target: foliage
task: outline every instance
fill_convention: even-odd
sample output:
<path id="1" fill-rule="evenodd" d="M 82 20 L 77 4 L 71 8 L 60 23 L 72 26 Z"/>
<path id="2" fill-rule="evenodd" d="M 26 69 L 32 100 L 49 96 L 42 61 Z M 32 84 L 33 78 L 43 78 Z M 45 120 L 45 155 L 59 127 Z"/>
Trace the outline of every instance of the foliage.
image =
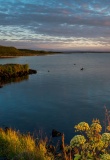
<path id="1" fill-rule="evenodd" d="M 101 154 L 101 159 L 99 160 L 110 160 L 110 154 L 103 154 L 102 156 Z"/>
<path id="2" fill-rule="evenodd" d="M 0 156 L 3 156 L 8 158 L 6 159 L 17 160 L 53 160 L 52 155 L 48 155 L 47 152 L 46 146 L 46 142 L 44 141 L 43 140 L 36 144 L 36 140 L 31 136 L 29 134 L 27 135 L 23 135 L 19 133 L 21 132 L 15 131 L 11 129 L 6 130 L 0 129 Z"/>
<path id="3" fill-rule="evenodd" d="M 20 72 L 28 72 L 29 68 L 28 64 L 20 65 L 22 64 L 6 64 L 4 65 L 0 65 L 0 74 L 8 74 L 12 75 Z"/>
<path id="4" fill-rule="evenodd" d="M 106 160 L 110 160 L 110 154 L 109 156 L 110 151 L 110 147 L 109 149 L 110 143 L 110 133 L 105 133 L 101 134 L 102 128 L 102 127 L 99 120 L 95 119 L 97 120 L 93 120 L 91 125 L 85 122 L 81 122 L 77 125 L 74 127 L 76 131 L 81 133 L 81 135 L 78 135 L 74 136 L 70 142 L 71 152 L 77 152 L 73 155 L 75 156 L 74 160 Z"/>
<path id="5" fill-rule="evenodd" d="M 110 136 L 109 129 L 110 125 L 108 117 L 109 117 L 109 113 L 107 109 L 106 111 L 105 122 L 106 132 L 102 133 L 102 127 L 99 120 L 97 119 L 92 121 L 91 125 L 85 122 L 81 122 L 74 127 L 76 132 L 80 132 L 72 138 L 70 142 L 70 145 L 65 145 L 64 142 L 64 134 L 61 135 L 62 141 L 62 145 L 59 147 L 63 148 L 57 154 L 57 149 L 53 146 L 49 144 L 47 138 L 44 139 L 38 135 L 36 139 L 34 138 L 29 134 L 26 135 L 22 134 L 21 135 L 19 131 L 17 131 L 10 129 L 5 130 L 1 129 L 0 130 L 0 157 L 6 157 L 7 159 L 14 160 L 110 160 Z"/>

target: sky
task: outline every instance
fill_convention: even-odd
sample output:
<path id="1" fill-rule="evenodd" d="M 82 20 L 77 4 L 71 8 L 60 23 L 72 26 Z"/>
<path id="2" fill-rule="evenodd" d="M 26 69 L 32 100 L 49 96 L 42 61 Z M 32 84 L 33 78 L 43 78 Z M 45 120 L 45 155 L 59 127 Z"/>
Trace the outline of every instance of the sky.
<path id="1" fill-rule="evenodd" d="M 110 0 L 52 0 L 0 0 L 0 45 L 10 46 L 14 46 L 17 48 L 23 48 L 41 50 L 89 50 L 110 51 Z"/>

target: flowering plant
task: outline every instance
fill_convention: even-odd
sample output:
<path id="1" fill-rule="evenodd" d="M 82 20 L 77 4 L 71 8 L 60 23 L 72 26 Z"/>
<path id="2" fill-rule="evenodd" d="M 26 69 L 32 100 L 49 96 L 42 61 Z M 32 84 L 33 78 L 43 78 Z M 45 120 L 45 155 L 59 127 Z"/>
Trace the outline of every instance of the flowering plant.
<path id="1" fill-rule="evenodd" d="M 72 138 L 70 142 L 71 152 L 72 152 L 76 153 L 73 155 L 75 156 L 74 160 L 106 160 L 110 160 L 110 154 L 109 156 L 110 150 L 109 151 L 110 141 L 110 133 L 105 133 L 101 134 L 102 128 L 102 127 L 99 120 L 95 119 L 97 120 L 93 120 L 91 125 L 85 122 L 81 122 L 74 127 L 76 132 L 80 132 L 81 133 L 80 135 L 76 135 Z"/>

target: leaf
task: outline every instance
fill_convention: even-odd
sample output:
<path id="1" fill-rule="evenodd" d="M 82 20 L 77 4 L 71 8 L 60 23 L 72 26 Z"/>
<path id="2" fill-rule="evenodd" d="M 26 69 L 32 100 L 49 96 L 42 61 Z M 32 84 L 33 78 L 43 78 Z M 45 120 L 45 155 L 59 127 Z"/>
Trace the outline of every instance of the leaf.
<path id="1" fill-rule="evenodd" d="M 80 160 L 81 156 L 82 155 L 76 154 L 75 153 L 75 157 L 74 160 Z"/>

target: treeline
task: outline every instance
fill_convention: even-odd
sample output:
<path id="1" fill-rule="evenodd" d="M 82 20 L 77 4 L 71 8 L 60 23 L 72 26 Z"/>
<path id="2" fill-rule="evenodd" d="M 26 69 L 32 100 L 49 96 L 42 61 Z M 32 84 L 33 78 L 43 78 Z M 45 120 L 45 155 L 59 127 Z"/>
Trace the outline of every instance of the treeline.
<path id="1" fill-rule="evenodd" d="M 46 51 L 42 51 L 44 50 L 39 51 L 26 49 L 18 49 L 14 47 L 0 46 L 0 57 L 6 57 L 21 56 L 27 56 L 42 55 L 53 54 L 56 52 Z"/>

